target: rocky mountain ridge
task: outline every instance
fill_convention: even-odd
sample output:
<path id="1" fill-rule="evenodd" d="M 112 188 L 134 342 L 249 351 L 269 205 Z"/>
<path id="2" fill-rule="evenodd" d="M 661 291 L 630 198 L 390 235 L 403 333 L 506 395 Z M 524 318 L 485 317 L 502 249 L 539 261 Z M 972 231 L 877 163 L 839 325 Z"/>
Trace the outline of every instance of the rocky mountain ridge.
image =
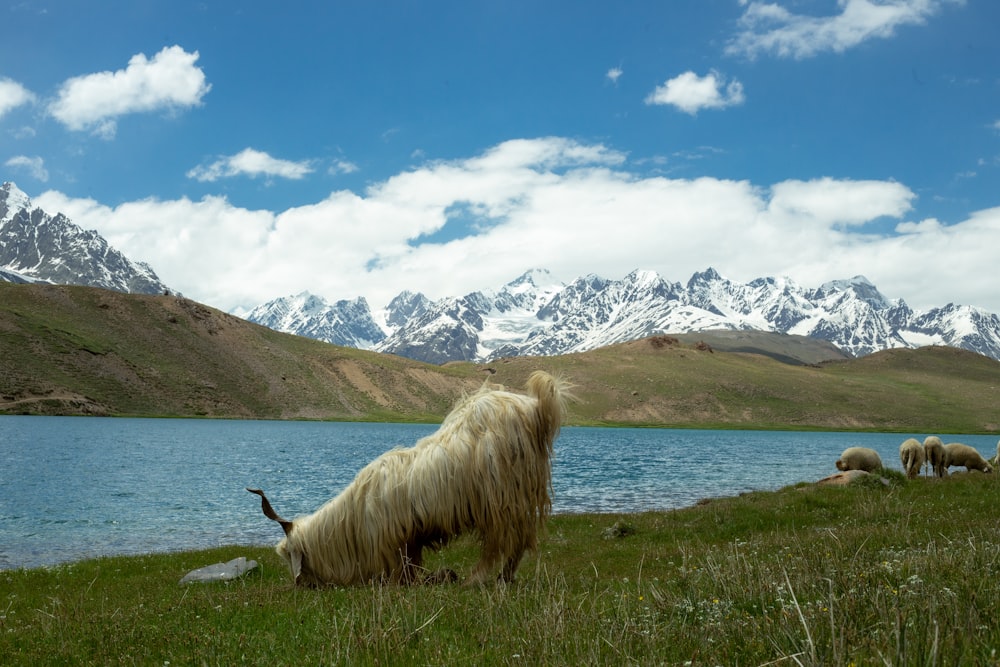
<path id="1" fill-rule="evenodd" d="M 11 182 L 0 183 L 0 280 L 8 282 L 42 282 L 85 285 L 127 292 L 154 294 L 169 291 L 148 264 L 133 261 L 111 246 L 95 231 L 84 230 L 62 214 L 51 215 L 39 208 L 33 206 L 30 198 Z"/>
<path id="2" fill-rule="evenodd" d="M 356 346 L 434 363 L 453 361 L 489 361 L 504 357 L 565 354 L 585 351 L 653 335 L 717 330 L 760 331 L 809 337 L 828 342 L 852 356 L 863 356 L 879 350 L 934 345 L 953 346 L 1000 359 L 1000 316 L 973 307 L 950 304 L 924 312 L 913 311 L 902 299 L 889 299 L 863 276 L 829 282 L 815 288 L 804 287 L 787 278 L 766 277 L 743 283 L 727 279 L 713 268 L 695 274 L 684 284 L 666 281 L 655 272 L 637 270 L 617 281 L 590 274 L 567 284 L 557 283 L 546 270 L 532 270 L 494 291 L 478 291 L 433 302 L 420 294 L 402 293 L 383 311 L 376 314 L 359 307 L 352 310 L 357 319 L 339 321 L 336 336 L 353 339 Z M 301 319 L 286 318 L 280 330 L 305 335 L 317 334 L 313 319 L 300 310 Z M 267 310 L 282 310 L 289 300 L 280 298 L 267 304 Z M 384 338 L 372 337 L 373 326 L 381 328 Z M 253 321 L 271 326 L 271 321 L 249 317 Z"/>

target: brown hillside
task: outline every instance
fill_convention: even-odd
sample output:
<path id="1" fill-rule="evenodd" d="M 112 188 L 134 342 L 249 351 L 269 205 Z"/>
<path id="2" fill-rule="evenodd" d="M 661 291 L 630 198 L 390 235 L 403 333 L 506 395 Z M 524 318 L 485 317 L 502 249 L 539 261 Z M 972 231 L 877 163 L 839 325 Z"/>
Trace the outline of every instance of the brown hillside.
<path id="1" fill-rule="evenodd" d="M 49 414 L 126 414 L 295 419 L 362 419 L 386 417 L 432 419 L 443 413 L 460 392 L 477 386 L 479 380 L 471 369 L 442 369 L 399 358 L 340 347 L 276 332 L 181 297 L 133 295 L 85 287 L 0 284 L 0 341 L 4 361 L 0 371 L 0 412 Z"/>
<path id="2" fill-rule="evenodd" d="M 717 351 L 703 341 L 688 344 L 675 337 L 658 336 L 585 353 L 541 358 L 509 358 L 485 366 L 460 362 L 437 367 L 394 356 L 345 348 L 273 331 L 184 298 L 122 294 L 94 288 L 0 284 L 0 413 L 189 416 L 280 419 L 439 420 L 462 392 L 475 389 L 486 378 L 519 390 L 530 372 L 540 368 L 567 376 L 576 386 L 568 422 L 578 424 L 626 424 L 662 426 L 821 429 L 876 429 L 919 433 L 994 432 L 1000 429 L 1000 363 L 980 355 L 950 348 L 891 350 L 860 359 L 805 365 L 779 362 L 789 341 L 768 341 L 763 353 Z"/>

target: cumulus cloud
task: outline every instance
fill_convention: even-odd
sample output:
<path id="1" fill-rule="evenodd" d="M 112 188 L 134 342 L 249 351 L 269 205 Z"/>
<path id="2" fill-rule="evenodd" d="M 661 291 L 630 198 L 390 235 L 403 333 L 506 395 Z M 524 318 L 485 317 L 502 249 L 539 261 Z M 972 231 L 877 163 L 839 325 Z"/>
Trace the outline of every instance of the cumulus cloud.
<path id="1" fill-rule="evenodd" d="M 775 216 L 779 215 L 803 224 L 817 224 L 824 227 L 843 226 L 861 226 L 880 217 L 900 218 L 912 208 L 912 201 L 917 195 L 900 183 L 881 181 L 846 181 L 829 178 L 823 178 L 810 181 L 789 180 L 772 186 L 769 209 Z"/>
<path id="2" fill-rule="evenodd" d="M 742 84 L 736 80 L 727 82 L 724 76 L 714 70 L 702 78 L 690 70 L 664 83 L 647 96 L 645 103 L 651 105 L 670 105 L 694 116 L 702 108 L 718 109 L 741 104 L 745 101 Z"/>
<path id="3" fill-rule="evenodd" d="M 781 57 L 804 58 L 824 52 L 842 52 L 871 39 L 891 37 L 899 27 L 923 24 L 946 4 L 963 4 L 965 0 L 838 0 L 839 13 L 826 16 L 795 14 L 776 2 L 742 2 L 746 8 L 739 22 L 741 30 L 727 45 L 727 53 L 753 58 L 763 53 L 769 53 Z"/>
<path id="4" fill-rule="evenodd" d="M 49 175 L 44 165 L 44 160 L 40 157 L 16 156 L 9 159 L 5 162 L 5 166 L 15 169 L 21 169 L 26 171 L 34 178 L 39 181 L 44 182 L 48 181 Z"/>
<path id="5" fill-rule="evenodd" d="M 250 148 L 247 148 L 235 155 L 223 157 L 210 164 L 197 166 L 186 173 L 187 177 L 204 182 L 213 182 L 223 178 L 242 176 L 256 177 L 260 176 L 285 178 L 295 180 L 301 179 L 314 170 L 308 161 L 297 162 L 274 158 L 267 153 Z"/>
<path id="6" fill-rule="evenodd" d="M 33 201 L 47 211 L 61 211 L 85 228 L 97 230 L 132 258 L 149 262 L 166 284 L 199 301 L 238 312 L 274 298 L 308 290 L 332 300 L 364 296 L 376 310 L 405 288 L 437 298 L 500 286 L 531 267 L 544 267 L 567 281 L 591 273 L 617 279 L 637 268 L 656 270 L 666 279 L 682 281 L 710 265 L 734 280 L 785 275 L 808 287 L 863 273 L 888 296 L 903 298 L 916 309 L 961 302 L 1000 312 L 1000 297 L 990 281 L 968 277 L 993 275 L 993 257 L 982 249 L 1000 247 L 1000 208 L 979 212 L 955 224 L 906 220 L 917 196 L 900 182 L 823 179 L 762 184 L 713 178 L 677 179 L 640 175 L 629 171 L 626 156 L 604 146 L 551 137 L 507 142 L 463 160 L 430 162 L 372 185 L 365 192 L 335 191 L 319 202 L 278 212 L 242 209 L 219 197 L 176 201 L 142 200 L 113 207 L 48 191 Z M 885 219 L 897 220 L 897 229 L 886 231 Z"/>
<path id="7" fill-rule="evenodd" d="M 0 78 L 0 118 L 13 109 L 25 104 L 34 102 L 36 97 L 32 92 L 19 83 L 8 78 Z"/>
<path id="8" fill-rule="evenodd" d="M 133 55 L 125 69 L 112 72 L 107 71 L 72 78 L 62 84 L 55 99 L 48 107 L 49 113 L 72 131 L 88 130 L 106 138 L 113 137 L 116 131 L 116 119 L 126 114 L 157 111 L 172 111 L 200 105 L 203 98 L 211 89 L 202 70 L 195 64 L 199 57 L 199 52 L 188 53 L 176 45 L 162 49 L 150 60 L 143 54 Z"/>
<path id="9" fill-rule="evenodd" d="M 619 67 L 613 67 L 606 72 L 606 78 L 612 83 L 617 84 L 618 80 L 623 74 L 623 70 Z"/>

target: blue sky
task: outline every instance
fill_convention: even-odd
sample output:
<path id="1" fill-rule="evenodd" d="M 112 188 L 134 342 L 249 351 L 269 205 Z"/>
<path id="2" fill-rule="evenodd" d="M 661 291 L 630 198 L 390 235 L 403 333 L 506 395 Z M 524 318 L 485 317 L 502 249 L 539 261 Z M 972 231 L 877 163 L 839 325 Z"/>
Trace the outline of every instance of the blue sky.
<path id="1" fill-rule="evenodd" d="M 650 269 L 681 283 L 709 265 L 734 281 L 784 275 L 808 287 L 863 273 L 885 293 L 921 310 L 953 301 L 1000 312 L 994 265 L 1000 234 L 1000 5 L 990 0 L 672 0 L 668 2 L 246 2 L 54 2 L 27 0 L 0 6 L 0 180 L 12 180 L 40 206 L 99 232 L 130 257 L 150 263 L 166 284 L 200 301 L 236 313 L 270 299 L 308 290 L 332 300 L 365 296 L 374 310 L 405 288 L 434 298 L 498 286 L 537 266 L 567 281 L 589 273 L 616 279 L 635 269 Z"/>

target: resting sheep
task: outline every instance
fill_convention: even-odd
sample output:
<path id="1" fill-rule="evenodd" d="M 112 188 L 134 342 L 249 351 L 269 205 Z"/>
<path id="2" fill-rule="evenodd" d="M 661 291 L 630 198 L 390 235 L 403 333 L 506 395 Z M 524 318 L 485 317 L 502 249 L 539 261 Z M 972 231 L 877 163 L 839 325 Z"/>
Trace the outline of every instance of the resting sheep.
<path id="1" fill-rule="evenodd" d="M 967 471 L 978 470 L 985 473 L 992 473 L 992 468 L 976 449 L 968 445 L 961 443 L 949 443 L 944 446 L 946 467 L 960 466 L 965 467 Z"/>
<path id="2" fill-rule="evenodd" d="M 913 438 L 907 438 L 900 446 L 899 452 L 902 466 L 907 477 L 911 479 L 918 477 L 924 464 L 925 458 L 925 453 L 924 448 L 920 442 Z"/>
<path id="3" fill-rule="evenodd" d="M 544 372 L 534 372 L 527 381 L 527 395 L 511 393 L 485 384 L 479 391 L 461 400 L 436 432 L 419 440 L 412 448 L 395 448 L 369 463 L 343 491 L 312 514 L 289 522 L 278 515 L 260 489 L 247 489 L 260 496 L 263 514 L 281 525 L 285 535 L 275 549 L 289 565 L 296 584 L 311 586 L 359 584 L 379 580 L 403 583 L 416 581 L 422 569 L 422 549 L 440 547 L 453 537 L 467 531 L 478 531 L 481 553 L 467 583 L 483 583 L 492 577 L 491 570 L 501 562 L 501 580 L 511 581 L 525 551 L 537 547 L 537 533 L 551 510 L 551 455 L 565 409 L 566 383 Z"/>
<path id="4" fill-rule="evenodd" d="M 875 450 L 868 448 L 855 446 L 847 448 L 842 452 L 841 457 L 834 463 L 839 471 L 862 470 L 869 473 L 881 470 L 883 466 L 879 455 Z"/>
<path id="5" fill-rule="evenodd" d="M 938 436 L 927 436 L 924 441 L 925 459 L 928 465 L 932 469 L 934 477 L 944 477 L 948 475 L 946 456 L 943 443 Z"/>

